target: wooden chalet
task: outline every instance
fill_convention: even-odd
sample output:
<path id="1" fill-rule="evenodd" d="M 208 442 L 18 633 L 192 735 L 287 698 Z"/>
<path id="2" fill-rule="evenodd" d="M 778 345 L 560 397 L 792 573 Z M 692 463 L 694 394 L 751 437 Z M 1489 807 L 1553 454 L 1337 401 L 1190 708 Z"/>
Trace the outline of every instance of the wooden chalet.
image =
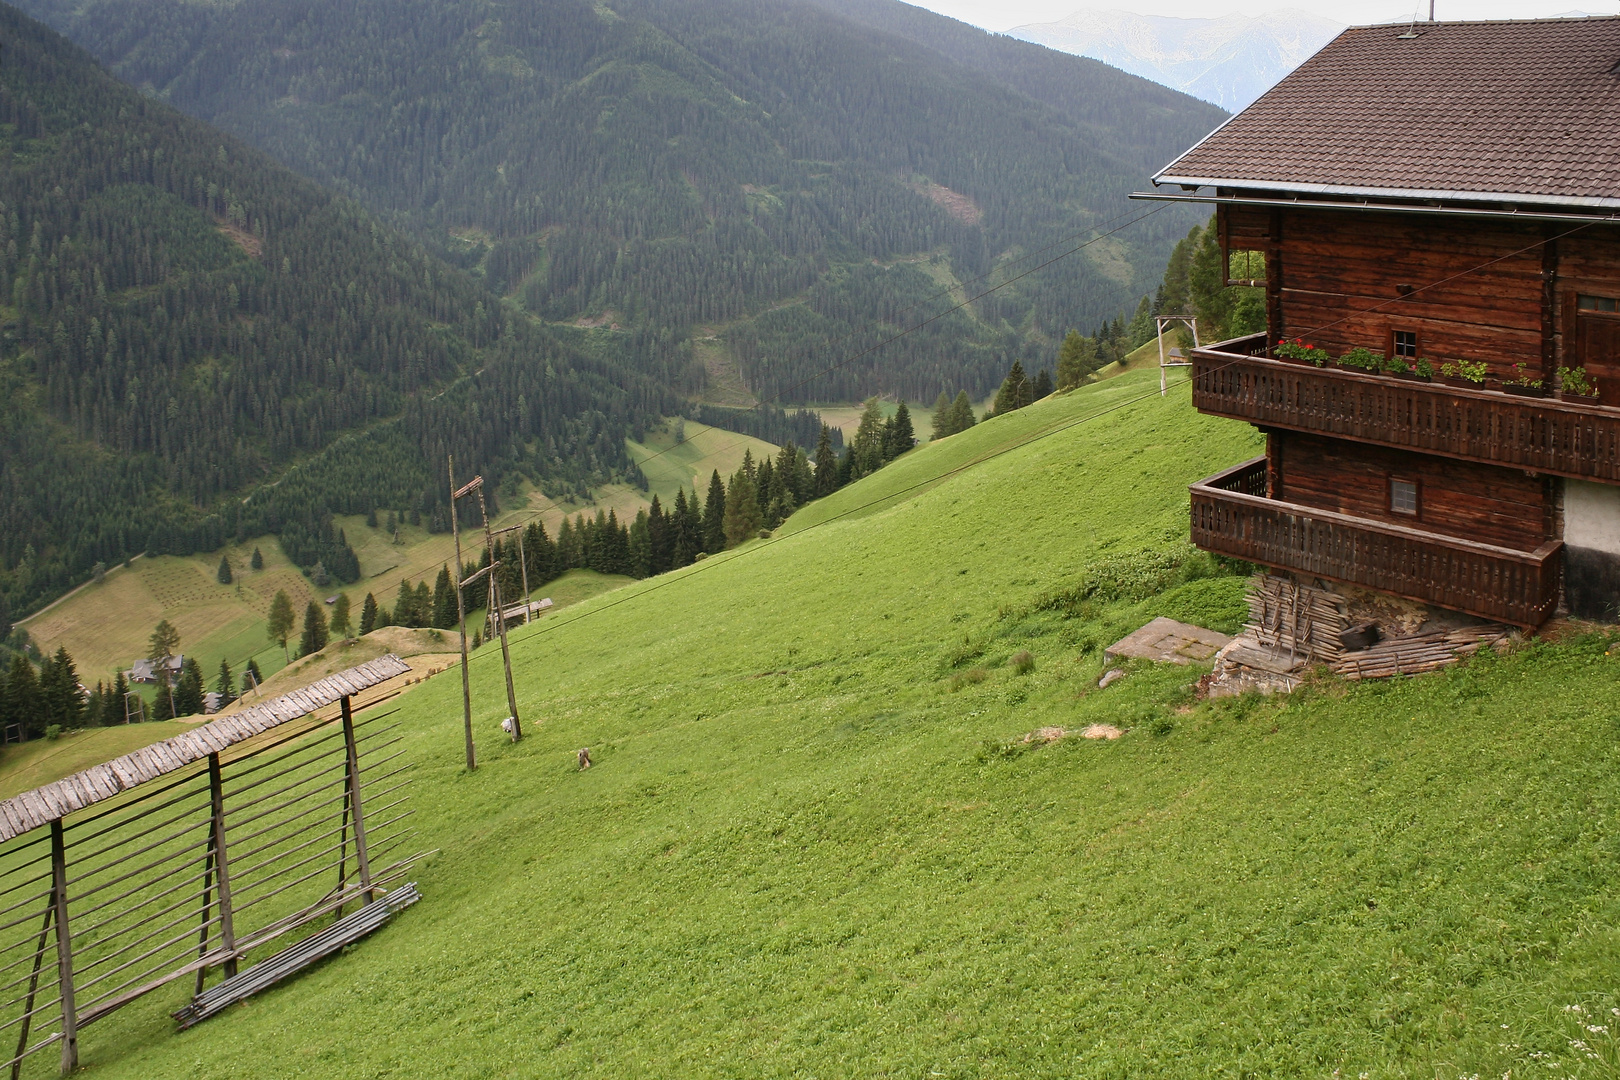
<path id="1" fill-rule="evenodd" d="M 1263 252 L 1268 331 L 1192 350 L 1193 400 L 1200 412 L 1251 422 L 1266 434 L 1266 453 L 1192 485 L 1192 538 L 1203 549 L 1258 563 L 1297 581 L 1356 586 L 1531 629 L 1559 610 L 1613 620 L 1620 605 L 1620 17 L 1353 27 L 1153 178 L 1160 190 L 1136 197 L 1212 203 L 1227 252 Z M 1381 355 L 1377 372 L 1339 363 L 1356 349 Z M 1297 337 L 1326 354 L 1309 359 L 1285 358 Z"/>

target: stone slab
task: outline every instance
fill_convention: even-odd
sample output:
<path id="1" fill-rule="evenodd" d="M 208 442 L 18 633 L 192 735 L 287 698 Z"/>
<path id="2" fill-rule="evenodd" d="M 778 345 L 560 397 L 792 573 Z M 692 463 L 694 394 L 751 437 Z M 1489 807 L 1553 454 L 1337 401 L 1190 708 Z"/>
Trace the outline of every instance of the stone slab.
<path id="1" fill-rule="evenodd" d="M 1209 660 L 1232 640 L 1227 635 L 1160 616 L 1105 650 L 1107 657 L 1126 657 L 1181 664 Z"/>

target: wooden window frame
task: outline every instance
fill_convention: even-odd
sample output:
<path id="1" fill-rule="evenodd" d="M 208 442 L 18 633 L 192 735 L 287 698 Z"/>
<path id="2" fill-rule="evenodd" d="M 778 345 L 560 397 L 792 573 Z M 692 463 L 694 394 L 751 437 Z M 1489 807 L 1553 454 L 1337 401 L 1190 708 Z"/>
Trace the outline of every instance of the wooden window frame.
<path id="1" fill-rule="evenodd" d="M 1419 327 L 1401 327 L 1391 326 L 1389 331 L 1387 355 L 1392 358 L 1405 355 L 1397 351 L 1396 334 L 1401 333 L 1410 333 L 1414 339 L 1413 352 L 1409 359 L 1416 359 L 1425 355 L 1424 348 L 1424 333 Z"/>
<path id="2" fill-rule="evenodd" d="M 1422 481 L 1415 477 L 1390 475 L 1386 487 L 1386 505 L 1390 514 L 1403 519 L 1422 520 L 1423 493 Z M 1394 496 L 1396 483 L 1409 484 L 1413 493 L 1413 509 L 1409 511 L 1397 509 Z"/>

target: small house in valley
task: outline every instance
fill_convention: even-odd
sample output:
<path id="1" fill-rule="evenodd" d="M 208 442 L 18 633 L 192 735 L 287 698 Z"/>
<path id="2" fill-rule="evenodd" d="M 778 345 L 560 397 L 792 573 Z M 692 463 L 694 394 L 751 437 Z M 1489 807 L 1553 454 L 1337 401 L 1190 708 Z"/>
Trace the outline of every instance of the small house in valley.
<path id="1" fill-rule="evenodd" d="M 150 659 L 137 659 L 131 669 L 125 672 L 128 682 L 149 684 L 157 681 L 159 670 L 158 663 Z M 164 665 L 171 681 L 178 679 L 183 667 L 184 661 L 183 655 L 176 655 L 168 658 Z"/>
<path id="2" fill-rule="evenodd" d="M 1559 611 L 1608 620 L 1620 615 L 1620 17 L 1353 27 L 1154 177 L 1155 190 L 1135 197 L 1211 204 L 1228 267 L 1263 265 L 1267 331 L 1191 350 L 1194 407 L 1205 413 L 1250 422 L 1265 434 L 1265 453 L 1192 485 L 1192 538 L 1206 550 L 1269 567 L 1277 624 L 1309 622 L 1324 592 L 1344 597 L 1364 591 L 1531 630 Z"/>

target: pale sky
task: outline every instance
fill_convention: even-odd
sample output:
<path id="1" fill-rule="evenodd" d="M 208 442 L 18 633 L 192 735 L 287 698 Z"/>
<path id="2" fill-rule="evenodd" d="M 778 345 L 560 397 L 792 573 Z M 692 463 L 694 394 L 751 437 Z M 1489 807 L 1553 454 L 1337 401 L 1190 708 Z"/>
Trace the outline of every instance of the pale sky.
<path id="1" fill-rule="evenodd" d="M 917 5 L 990 30 L 1003 31 L 1028 22 L 1056 21 L 1082 9 L 1124 10 L 1141 14 L 1191 18 L 1209 18 L 1236 12 L 1251 15 L 1278 9 L 1295 9 L 1352 25 L 1428 16 L 1428 0 L 1368 0 L 1359 3 L 1342 0 L 1179 0 L 953 0 L 907 0 Z M 1443 20 L 1467 20 L 1547 17 L 1577 10 L 1595 14 L 1620 14 L 1620 0 L 1435 0 L 1436 18 Z"/>

